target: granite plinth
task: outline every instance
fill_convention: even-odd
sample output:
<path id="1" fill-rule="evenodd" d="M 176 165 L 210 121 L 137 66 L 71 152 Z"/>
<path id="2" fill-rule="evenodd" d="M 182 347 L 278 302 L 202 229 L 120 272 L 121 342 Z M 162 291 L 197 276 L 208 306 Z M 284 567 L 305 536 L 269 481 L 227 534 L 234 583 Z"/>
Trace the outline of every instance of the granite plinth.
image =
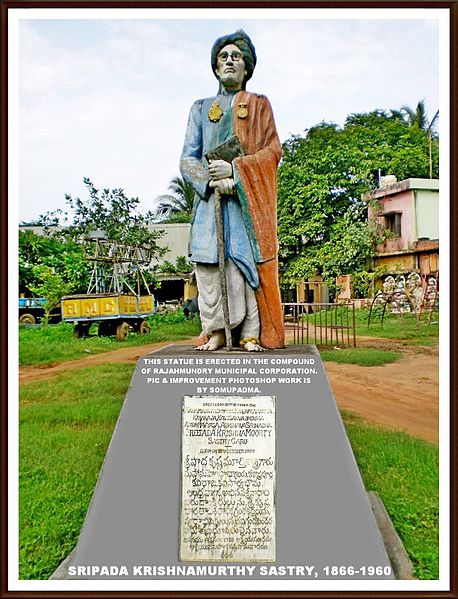
<path id="1" fill-rule="evenodd" d="M 256 355 L 238 351 L 197 352 L 182 346 L 169 346 L 140 359 L 127 394 L 72 561 L 71 579 L 100 579 L 101 575 L 90 570 L 77 570 L 77 566 L 108 565 L 125 568 L 122 574 L 103 575 L 103 579 L 244 579 L 363 579 L 392 578 L 389 561 L 319 355 L 314 346 L 293 346 Z M 275 562 L 265 564 L 241 562 L 180 562 L 181 421 L 183 396 L 207 396 L 274 396 L 276 405 L 276 503 Z"/>

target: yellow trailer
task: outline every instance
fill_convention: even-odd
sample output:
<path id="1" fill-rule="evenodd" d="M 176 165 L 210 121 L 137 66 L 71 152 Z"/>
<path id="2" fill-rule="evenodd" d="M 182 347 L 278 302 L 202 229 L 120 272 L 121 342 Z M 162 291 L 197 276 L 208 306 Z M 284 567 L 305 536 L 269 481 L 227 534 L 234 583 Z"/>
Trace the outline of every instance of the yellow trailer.
<path id="1" fill-rule="evenodd" d="M 153 295 L 147 295 L 137 296 L 133 294 L 112 293 L 99 293 L 70 295 L 62 297 L 61 302 L 62 321 L 74 323 L 74 337 L 83 337 L 88 335 L 91 324 L 98 323 L 99 327 L 99 335 L 103 336 L 115 334 L 118 340 L 123 340 L 128 336 L 129 328 L 144 335 L 151 330 L 146 318 L 154 313 L 155 309 Z"/>
<path id="2" fill-rule="evenodd" d="M 92 323 L 98 323 L 98 335 L 103 336 L 115 335 L 120 342 L 127 337 L 130 329 L 145 335 L 151 330 L 146 318 L 155 312 L 154 298 L 149 288 L 144 272 L 150 268 L 152 257 L 151 248 L 131 245 L 108 239 L 105 231 L 97 230 L 89 233 L 83 244 L 86 258 L 94 263 L 86 294 L 67 295 L 61 298 L 62 321 L 74 323 L 74 336 L 78 338 L 88 336 Z"/>

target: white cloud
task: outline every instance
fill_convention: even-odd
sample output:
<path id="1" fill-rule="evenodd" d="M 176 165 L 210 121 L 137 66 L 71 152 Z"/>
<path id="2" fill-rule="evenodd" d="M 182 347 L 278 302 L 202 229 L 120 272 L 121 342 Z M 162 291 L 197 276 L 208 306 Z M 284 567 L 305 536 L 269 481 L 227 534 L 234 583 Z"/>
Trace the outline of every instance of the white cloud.
<path id="1" fill-rule="evenodd" d="M 189 109 L 194 99 L 214 94 L 218 83 L 211 72 L 209 58 L 211 45 L 217 36 L 241 26 L 250 34 L 257 48 L 258 64 L 249 89 L 265 94 L 271 99 L 281 139 L 300 132 L 322 120 L 343 122 L 348 113 L 415 103 L 424 97 L 432 115 L 438 106 L 437 27 L 430 21 L 415 21 L 251 20 L 238 23 L 215 21 L 160 21 L 122 20 L 100 21 L 41 21 L 25 20 L 20 24 L 20 219 L 28 220 L 47 210 L 63 206 L 64 194 L 84 195 L 82 177 L 89 176 L 98 187 L 123 187 L 128 195 L 140 197 L 145 208 L 150 208 L 154 197 L 165 192 L 171 178 L 178 174 L 178 163 Z"/>

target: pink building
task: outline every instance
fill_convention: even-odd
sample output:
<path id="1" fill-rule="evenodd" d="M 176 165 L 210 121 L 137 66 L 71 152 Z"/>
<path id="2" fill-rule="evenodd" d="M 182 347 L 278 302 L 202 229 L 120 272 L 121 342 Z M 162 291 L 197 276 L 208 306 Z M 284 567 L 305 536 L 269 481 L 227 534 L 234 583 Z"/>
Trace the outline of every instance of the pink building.
<path id="1" fill-rule="evenodd" d="M 376 219 L 382 227 L 392 233 L 391 237 L 377 247 L 376 266 L 384 266 L 387 274 L 392 274 L 416 272 L 424 276 L 431 274 L 438 275 L 439 265 L 439 181 L 434 179 L 422 179 L 413 178 L 398 182 L 394 182 L 366 194 L 362 198 L 369 203 L 368 215 L 370 219 Z M 376 199 L 376 207 L 372 204 Z"/>

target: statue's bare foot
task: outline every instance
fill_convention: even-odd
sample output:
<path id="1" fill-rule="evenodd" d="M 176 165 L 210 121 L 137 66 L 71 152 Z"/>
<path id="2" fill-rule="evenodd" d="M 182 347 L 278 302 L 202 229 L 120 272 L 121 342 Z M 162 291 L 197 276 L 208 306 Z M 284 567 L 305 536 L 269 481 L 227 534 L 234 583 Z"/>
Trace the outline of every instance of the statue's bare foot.
<path id="1" fill-rule="evenodd" d="M 209 341 L 209 337 L 207 336 L 202 332 L 198 338 L 194 346 L 194 349 L 196 349 L 202 345 L 203 345 Z"/>
<path id="2" fill-rule="evenodd" d="M 225 341 L 224 335 L 220 332 L 212 334 L 208 342 L 202 345 L 195 348 L 196 350 L 203 351 L 214 351 L 218 349 L 224 345 Z"/>
<path id="3" fill-rule="evenodd" d="M 253 352 L 253 351 L 260 352 L 266 351 L 266 349 L 262 347 L 258 344 L 250 341 L 246 341 L 243 347 L 246 351 Z"/>

